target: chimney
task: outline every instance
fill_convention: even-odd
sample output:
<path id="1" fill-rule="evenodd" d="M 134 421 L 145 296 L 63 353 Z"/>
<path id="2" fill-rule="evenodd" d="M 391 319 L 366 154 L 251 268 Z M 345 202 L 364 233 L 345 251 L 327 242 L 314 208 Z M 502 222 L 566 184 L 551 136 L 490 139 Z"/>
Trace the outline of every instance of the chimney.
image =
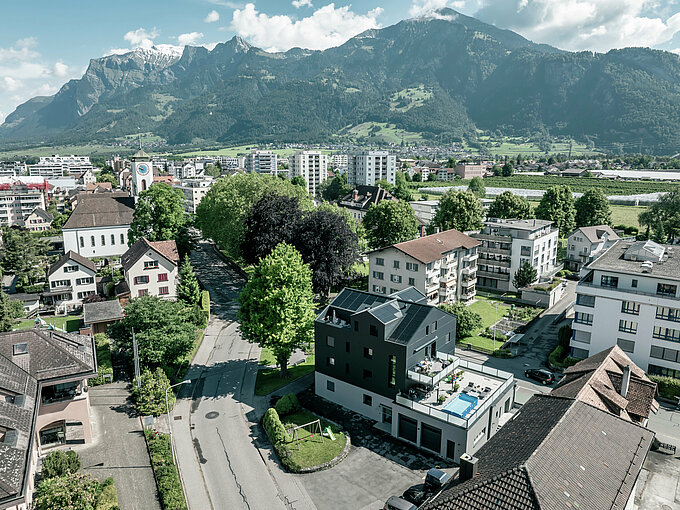
<path id="1" fill-rule="evenodd" d="M 354 201 L 358 200 L 358 191 L 359 190 L 355 189 L 353 191 L 353 199 Z"/>
<path id="2" fill-rule="evenodd" d="M 478 470 L 478 458 L 465 453 L 460 457 L 459 479 L 461 483 L 472 478 L 477 474 Z"/>
<path id="3" fill-rule="evenodd" d="M 621 388 L 620 393 L 622 397 L 626 398 L 629 390 L 631 371 L 630 365 L 626 365 L 623 369 Z"/>

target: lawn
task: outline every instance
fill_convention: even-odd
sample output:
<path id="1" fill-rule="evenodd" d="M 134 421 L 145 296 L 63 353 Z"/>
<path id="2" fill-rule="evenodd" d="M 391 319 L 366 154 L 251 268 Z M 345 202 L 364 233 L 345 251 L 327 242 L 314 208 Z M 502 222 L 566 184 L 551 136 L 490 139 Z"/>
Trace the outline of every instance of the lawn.
<path id="1" fill-rule="evenodd" d="M 74 332 L 78 331 L 82 323 L 82 316 L 72 316 L 67 316 L 41 317 L 44 321 L 60 329 L 66 330 L 68 332 Z M 26 319 L 21 321 L 13 328 L 18 330 L 23 329 L 29 329 L 35 326 L 35 319 Z"/>
<path id="2" fill-rule="evenodd" d="M 259 365 L 264 366 L 273 365 L 277 363 L 276 359 L 272 350 L 266 347 L 261 349 Z"/>
<path id="3" fill-rule="evenodd" d="M 612 221 L 613 225 L 622 225 L 639 227 L 638 216 L 648 208 L 641 206 L 611 205 L 610 205 L 612 213 Z"/>
<path id="4" fill-rule="evenodd" d="M 295 366 L 288 366 L 288 373 L 289 377 L 285 378 L 281 378 L 280 373 L 280 369 L 276 368 L 262 369 L 258 371 L 255 386 L 255 395 L 266 395 L 305 375 L 314 371 L 314 355 L 310 355 L 304 362 Z"/>
<path id="5" fill-rule="evenodd" d="M 493 339 L 484 337 L 480 335 L 483 330 L 493 325 L 495 321 L 499 320 L 510 310 L 510 306 L 499 301 L 488 300 L 477 295 L 477 301 L 469 306 L 470 309 L 482 317 L 482 327 L 474 331 L 472 335 L 458 340 L 459 343 L 463 345 L 469 344 L 486 349 L 492 350 L 494 346 Z M 495 347 L 500 348 L 503 340 L 497 340 Z M 498 304 L 496 315 L 496 303 Z"/>
<path id="6" fill-rule="evenodd" d="M 323 431 L 329 425 L 335 437 L 335 442 L 326 437 L 321 438 L 318 433 L 318 429 L 314 430 L 312 435 L 308 429 L 298 429 L 300 441 L 299 448 L 291 434 L 291 441 L 285 445 L 292 457 L 293 463 L 303 468 L 317 466 L 330 461 L 342 453 L 346 443 L 346 437 L 335 425 L 321 418 L 321 427 Z M 304 409 L 280 418 L 287 431 L 294 426 L 304 425 L 320 418 L 320 417 Z"/>

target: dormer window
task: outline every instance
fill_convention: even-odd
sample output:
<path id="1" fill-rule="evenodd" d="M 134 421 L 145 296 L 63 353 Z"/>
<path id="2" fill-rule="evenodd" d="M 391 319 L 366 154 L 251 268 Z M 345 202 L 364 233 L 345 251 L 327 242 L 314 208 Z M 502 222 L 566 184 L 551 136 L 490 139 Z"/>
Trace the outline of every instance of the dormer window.
<path id="1" fill-rule="evenodd" d="M 154 260 L 150 261 L 145 261 L 144 264 L 144 269 L 153 269 L 158 268 L 158 261 Z"/>
<path id="2" fill-rule="evenodd" d="M 21 343 L 18 343 L 13 345 L 13 355 L 17 355 L 26 354 L 28 353 L 28 344 L 25 342 Z"/>

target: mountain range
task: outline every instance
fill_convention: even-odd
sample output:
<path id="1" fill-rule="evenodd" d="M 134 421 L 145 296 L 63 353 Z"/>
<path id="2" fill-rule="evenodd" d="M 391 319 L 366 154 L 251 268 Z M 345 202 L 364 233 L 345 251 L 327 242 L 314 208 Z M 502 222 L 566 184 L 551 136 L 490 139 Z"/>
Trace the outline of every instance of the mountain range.
<path id="1" fill-rule="evenodd" d="M 181 53 L 162 48 L 142 49 L 92 60 L 82 78 L 67 82 L 54 96 L 34 98 L 17 107 L 0 127 L 0 144 L 13 143 L 107 141 L 140 131 L 158 134 L 170 143 L 322 142 L 366 122 L 382 123 L 407 132 L 421 134 L 424 139 L 445 143 L 463 139 L 475 139 L 479 129 L 498 134 L 535 137 L 566 136 L 604 146 L 635 144 L 660 152 L 680 152 L 680 141 L 680 58 L 672 53 L 644 48 L 629 48 L 602 53 L 565 51 L 530 41 L 512 31 L 504 30 L 445 8 L 435 16 L 405 20 L 387 28 L 364 31 L 342 45 L 322 51 L 295 48 L 275 54 L 256 48 L 237 36 L 210 49 L 186 46 Z"/>

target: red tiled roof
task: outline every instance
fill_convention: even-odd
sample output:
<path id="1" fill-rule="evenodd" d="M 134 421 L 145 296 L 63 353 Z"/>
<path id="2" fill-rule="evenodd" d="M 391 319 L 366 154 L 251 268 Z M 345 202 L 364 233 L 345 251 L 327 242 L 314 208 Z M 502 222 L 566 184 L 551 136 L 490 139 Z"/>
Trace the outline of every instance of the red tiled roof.
<path id="1" fill-rule="evenodd" d="M 446 253 L 458 248 L 462 248 L 469 249 L 481 245 L 481 242 L 455 229 L 445 231 L 416 239 L 396 244 L 392 246 L 397 249 L 423 263 L 429 263 L 441 258 L 442 254 Z"/>

